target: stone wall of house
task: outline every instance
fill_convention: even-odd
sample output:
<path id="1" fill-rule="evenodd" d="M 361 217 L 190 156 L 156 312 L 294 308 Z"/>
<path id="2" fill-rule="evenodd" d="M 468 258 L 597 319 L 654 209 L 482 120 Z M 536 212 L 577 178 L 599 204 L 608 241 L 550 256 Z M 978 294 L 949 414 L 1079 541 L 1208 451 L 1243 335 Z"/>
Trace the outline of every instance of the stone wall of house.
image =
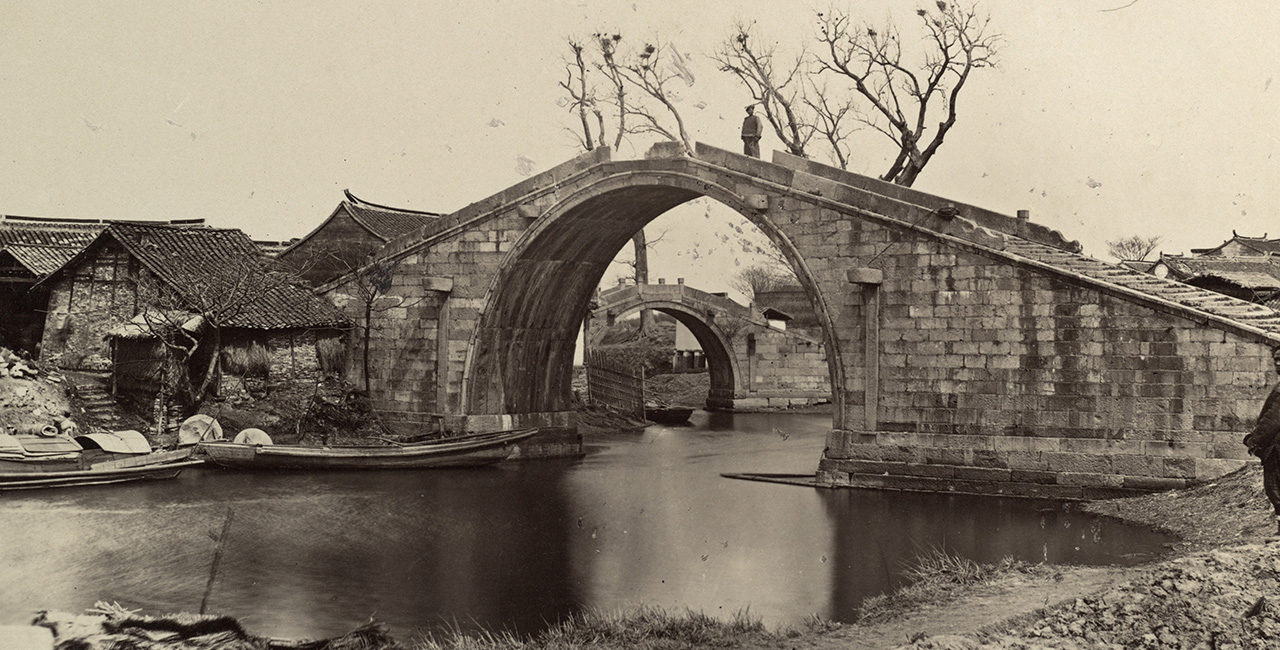
<path id="1" fill-rule="evenodd" d="M 132 317 L 137 306 L 136 277 L 139 271 L 122 248 L 112 242 L 101 248 L 97 254 L 67 272 L 50 286 L 48 309 L 41 346 L 40 360 L 49 361 L 61 367 L 99 369 L 105 368 L 111 354 L 104 336 L 110 329 Z"/>

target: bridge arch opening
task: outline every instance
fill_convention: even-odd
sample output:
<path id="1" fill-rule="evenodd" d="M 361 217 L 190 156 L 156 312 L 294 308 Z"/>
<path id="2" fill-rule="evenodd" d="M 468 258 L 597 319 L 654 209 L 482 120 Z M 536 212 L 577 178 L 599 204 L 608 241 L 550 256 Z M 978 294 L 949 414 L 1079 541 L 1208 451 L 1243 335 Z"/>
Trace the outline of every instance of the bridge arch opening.
<path id="1" fill-rule="evenodd" d="M 533 414 L 570 410 L 573 360 L 577 336 L 592 297 L 617 253 L 629 244 L 635 232 L 673 208 L 704 196 L 722 203 L 757 226 L 781 250 L 816 310 L 823 313 L 832 399 L 838 403 L 844 384 L 834 337 L 815 280 L 799 254 L 780 230 L 732 191 L 689 174 L 667 171 L 641 171 L 609 175 L 567 196 L 543 212 L 522 236 L 489 286 L 477 327 L 469 343 L 464 374 L 462 403 L 468 414 Z"/>
<path id="2" fill-rule="evenodd" d="M 671 317 L 676 322 L 688 329 L 700 347 L 705 359 L 708 380 L 707 407 L 713 409 L 730 407 L 737 387 L 749 379 L 740 375 L 743 369 L 733 351 L 730 334 L 721 328 L 715 319 L 683 302 L 658 300 L 641 300 L 620 309 L 612 315 L 617 319 L 621 319 L 645 309 L 656 311 Z M 593 323 L 592 328 L 598 332 L 603 332 L 605 323 Z"/>

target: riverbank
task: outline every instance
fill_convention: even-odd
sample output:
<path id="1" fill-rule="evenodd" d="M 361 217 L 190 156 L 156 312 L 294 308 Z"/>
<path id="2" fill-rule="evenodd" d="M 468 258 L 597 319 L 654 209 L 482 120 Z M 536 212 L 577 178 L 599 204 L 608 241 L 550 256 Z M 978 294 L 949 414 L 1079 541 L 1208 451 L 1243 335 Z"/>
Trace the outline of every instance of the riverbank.
<path id="1" fill-rule="evenodd" d="M 559 629 L 533 640 L 464 637 L 428 640 L 423 647 L 435 649 L 488 648 L 689 648 L 710 646 L 751 650 L 926 649 L 1012 650 L 1034 648 L 1273 648 L 1280 635 L 1280 541 L 1262 491 L 1260 467 L 1253 465 L 1219 480 L 1189 489 L 1085 504 L 1083 510 L 1168 531 L 1180 539 L 1166 559 L 1135 567 L 1085 567 L 1005 563 L 991 568 L 939 557 L 917 574 L 917 581 L 899 592 L 865 602 L 859 624 L 833 624 L 815 620 L 795 629 L 768 630 L 738 620 L 719 623 L 693 639 L 683 630 L 703 620 L 695 613 L 657 628 L 643 611 L 631 618 L 614 616 L 609 627 L 598 621 L 572 622 L 570 631 Z"/>
<path id="2" fill-rule="evenodd" d="M 1262 491 L 1260 467 L 1253 465 L 1219 480 L 1189 489 L 1085 504 L 1083 510 L 1167 531 L 1181 539 L 1166 559 L 1137 567 L 1083 567 L 1008 563 L 988 568 L 944 557 L 926 558 L 913 584 L 897 592 L 865 603 L 858 624 L 833 624 L 814 619 L 797 628 L 771 630 L 741 619 L 711 623 L 699 614 L 662 618 L 644 610 L 628 615 L 590 617 L 567 624 L 534 639 L 457 637 L 427 640 L 421 647 L 434 649 L 649 648 L 721 647 L 751 650 L 926 649 L 1012 650 L 1034 648 L 1274 648 L 1280 629 L 1280 540 Z"/>

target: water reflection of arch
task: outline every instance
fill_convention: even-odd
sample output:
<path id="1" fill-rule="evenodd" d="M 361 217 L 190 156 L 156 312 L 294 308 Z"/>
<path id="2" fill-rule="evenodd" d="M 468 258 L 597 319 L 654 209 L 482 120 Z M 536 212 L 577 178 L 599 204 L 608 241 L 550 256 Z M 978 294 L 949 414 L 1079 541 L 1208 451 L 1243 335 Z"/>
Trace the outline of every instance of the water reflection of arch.
<path id="1" fill-rule="evenodd" d="M 717 408 L 726 404 L 731 406 L 736 387 L 749 385 L 749 379 L 738 374 L 747 364 L 740 364 L 735 354 L 730 335 L 721 328 L 706 312 L 678 301 L 658 298 L 632 301 L 619 308 L 609 310 L 608 318 L 618 319 L 642 310 L 654 310 L 671 316 L 689 330 L 702 349 L 707 365 L 710 386 L 707 408 Z M 597 316 L 593 314 L 593 321 L 597 320 Z"/>

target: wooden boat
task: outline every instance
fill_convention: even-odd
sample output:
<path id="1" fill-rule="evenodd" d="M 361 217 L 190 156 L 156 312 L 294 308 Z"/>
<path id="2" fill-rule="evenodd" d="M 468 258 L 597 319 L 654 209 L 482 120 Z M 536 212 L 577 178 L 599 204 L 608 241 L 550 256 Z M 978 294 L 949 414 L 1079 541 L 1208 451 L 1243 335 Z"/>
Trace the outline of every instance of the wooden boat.
<path id="1" fill-rule="evenodd" d="M 518 443 L 538 433 L 536 428 L 466 436 L 418 443 L 390 446 L 297 446 L 242 443 L 215 441 L 197 443 L 197 455 L 224 467 L 247 469 L 406 469 L 477 466 L 496 463 L 507 458 Z"/>
<path id="2" fill-rule="evenodd" d="M 169 479 L 177 477 L 183 469 L 201 464 L 205 461 L 192 458 L 193 449 L 163 451 L 105 459 L 92 460 L 92 456 L 82 458 L 70 464 L 46 461 L 20 462 L 5 461 L 0 468 L 0 491 L 27 489 L 97 485 L 142 480 Z"/>
<path id="3" fill-rule="evenodd" d="M 645 412 L 645 419 L 659 424 L 674 425 L 686 423 L 689 419 L 694 409 L 690 407 L 681 407 L 669 406 L 667 407 L 646 407 Z"/>

